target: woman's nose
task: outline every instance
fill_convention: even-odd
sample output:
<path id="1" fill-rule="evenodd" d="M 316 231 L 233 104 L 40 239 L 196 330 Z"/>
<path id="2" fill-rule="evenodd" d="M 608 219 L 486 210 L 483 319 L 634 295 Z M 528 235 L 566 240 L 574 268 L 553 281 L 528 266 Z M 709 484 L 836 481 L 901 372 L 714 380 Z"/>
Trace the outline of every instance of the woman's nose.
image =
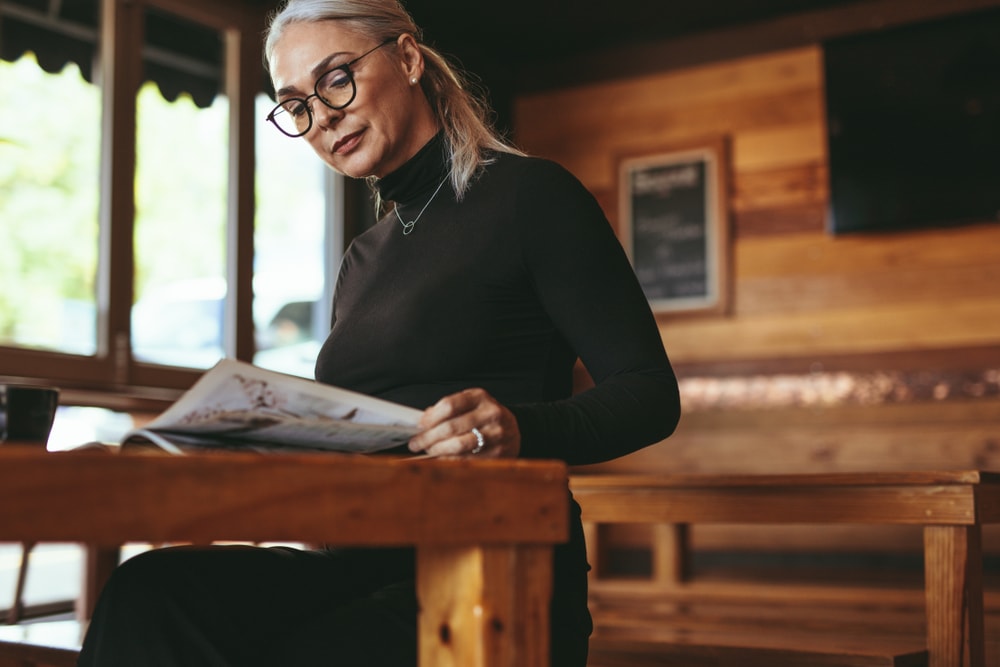
<path id="1" fill-rule="evenodd" d="M 322 128 L 331 128 L 335 126 L 344 115 L 343 110 L 333 109 L 322 102 L 318 100 L 313 100 L 312 109 L 311 109 L 315 124 Z"/>

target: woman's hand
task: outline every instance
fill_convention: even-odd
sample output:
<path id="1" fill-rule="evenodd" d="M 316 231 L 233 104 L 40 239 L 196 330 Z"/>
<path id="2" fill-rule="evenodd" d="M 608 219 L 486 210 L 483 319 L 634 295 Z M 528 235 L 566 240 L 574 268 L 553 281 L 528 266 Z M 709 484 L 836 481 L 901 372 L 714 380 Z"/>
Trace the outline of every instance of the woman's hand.
<path id="1" fill-rule="evenodd" d="M 422 432 L 410 440 L 409 449 L 414 452 L 421 452 L 434 456 L 448 456 L 471 455 L 490 458 L 516 458 L 520 452 L 521 437 L 517 422 L 513 414 L 483 389 L 474 388 L 462 391 L 445 397 L 424 411 L 419 421 Z"/>

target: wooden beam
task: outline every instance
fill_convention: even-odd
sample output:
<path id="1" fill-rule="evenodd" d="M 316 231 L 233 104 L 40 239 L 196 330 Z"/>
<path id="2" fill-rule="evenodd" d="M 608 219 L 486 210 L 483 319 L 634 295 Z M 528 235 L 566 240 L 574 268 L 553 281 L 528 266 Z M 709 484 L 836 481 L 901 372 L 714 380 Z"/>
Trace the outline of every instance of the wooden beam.
<path id="1" fill-rule="evenodd" d="M 639 76 L 723 60 L 736 59 L 765 52 L 800 47 L 839 37 L 992 8 L 1000 7 L 1000 0 L 872 0 L 865 2 L 844 3 L 832 8 L 798 13 L 760 22 L 696 34 L 672 40 L 605 49 L 590 54 L 549 62 L 526 63 L 520 67 L 516 78 L 519 94 Z"/>
<path id="2" fill-rule="evenodd" d="M 116 384 L 127 384 L 132 360 L 130 346 L 131 312 L 134 273 L 133 238 L 135 214 L 136 118 L 136 98 L 142 78 L 141 51 L 145 36 L 142 4 L 123 0 L 101 0 L 101 84 L 104 95 L 101 137 L 101 208 L 98 283 L 98 356 L 106 358 L 113 368 L 113 379 Z"/>

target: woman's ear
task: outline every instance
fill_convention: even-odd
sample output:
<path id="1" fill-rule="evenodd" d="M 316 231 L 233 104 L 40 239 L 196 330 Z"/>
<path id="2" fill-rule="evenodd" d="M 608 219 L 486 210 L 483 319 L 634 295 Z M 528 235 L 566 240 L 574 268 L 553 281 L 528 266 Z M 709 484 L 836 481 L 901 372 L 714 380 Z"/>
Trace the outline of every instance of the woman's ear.
<path id="1" fill-rule="evenodd" d="M 418 84 L 424 72 L 424 63 L 423 54 L 416 39 L 410 33 L 404 33 L 397 38 L 397 50 L 400 56 L 400 63 L 407 81 L 412 85 Z"/>

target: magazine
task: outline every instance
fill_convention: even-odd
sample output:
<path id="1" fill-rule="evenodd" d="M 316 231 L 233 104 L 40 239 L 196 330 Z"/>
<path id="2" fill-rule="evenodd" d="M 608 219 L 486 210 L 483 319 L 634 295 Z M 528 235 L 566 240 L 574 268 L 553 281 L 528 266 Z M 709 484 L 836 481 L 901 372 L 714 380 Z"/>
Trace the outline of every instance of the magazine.
<path id="1" fill-rule="evenodd" d="M 270 370 L 232 359 L 223 359 L 207 372 L 165 412 L 143 427 L 129 431 L 122 440 L 122 448 L 151 444 L 169 452 L 180 454 L 192 448 L 226 448 L 283 451 L 308 449 L 358 453 L 379 451 L 404 446 L 418 431 L 419 410 L 315 381 Z"/>

